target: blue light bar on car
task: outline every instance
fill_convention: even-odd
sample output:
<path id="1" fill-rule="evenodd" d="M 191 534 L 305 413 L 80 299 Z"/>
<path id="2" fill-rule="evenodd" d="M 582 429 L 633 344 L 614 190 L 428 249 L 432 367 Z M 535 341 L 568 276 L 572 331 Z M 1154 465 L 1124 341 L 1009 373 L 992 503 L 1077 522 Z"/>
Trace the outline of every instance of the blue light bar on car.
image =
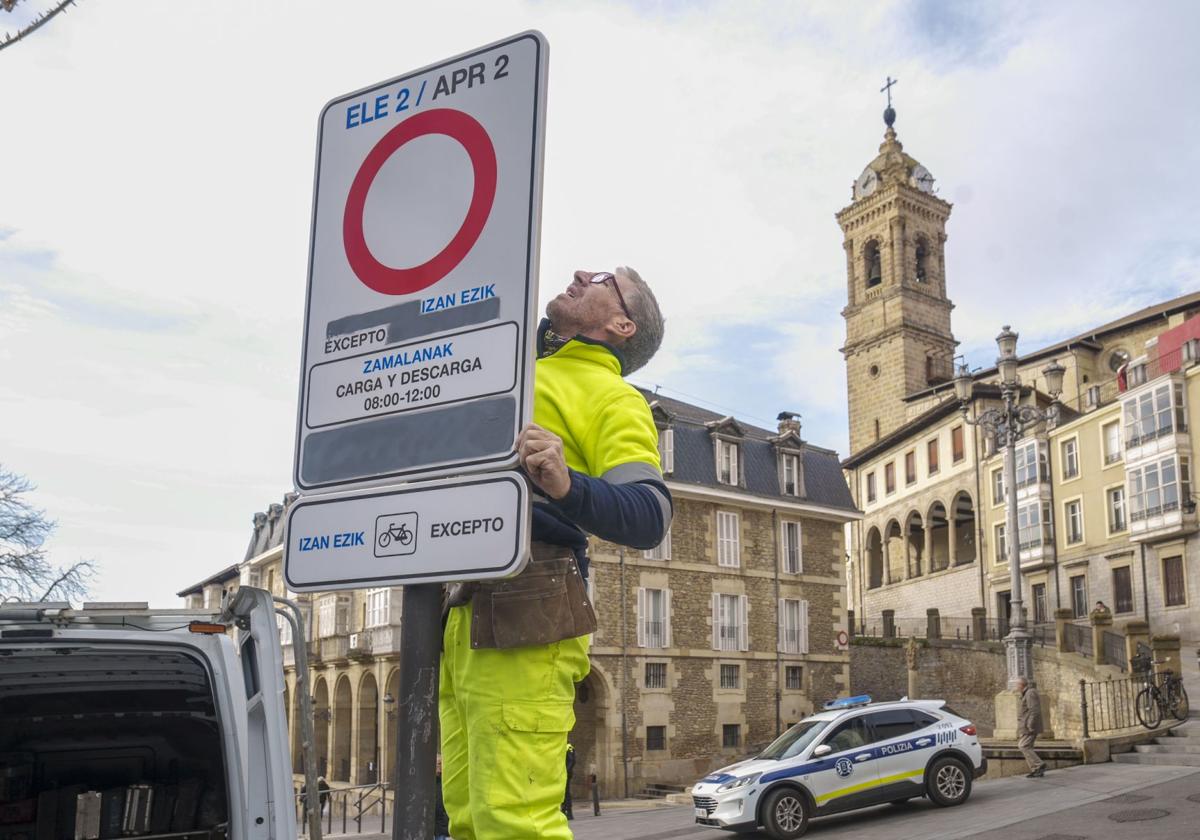
<path id="1" fill-rule="evenodd" d="M 855 696 L 828 701 L 822 706 L 826 710 L 830 710 L 850 708 L 871 704 L 872 700 L 869 695 L 859 695 Z"/>

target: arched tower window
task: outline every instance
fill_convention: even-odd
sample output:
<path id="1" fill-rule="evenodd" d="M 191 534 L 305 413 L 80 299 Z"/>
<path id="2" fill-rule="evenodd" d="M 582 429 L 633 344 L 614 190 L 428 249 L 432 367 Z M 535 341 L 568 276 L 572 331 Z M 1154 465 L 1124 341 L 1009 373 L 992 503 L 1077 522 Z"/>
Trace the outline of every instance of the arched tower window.
<path id="1" fill-rule="evenodd" d="M 916 241 L 915 256 L 915 275 L 916 281 L 922 283 L 927 282 L 928 278 L 928 256 L 929 250 L 927 242 L 924 237 L 919 237 Z"/>
<path id="2" fill-rule="evenodd" d="M 866 284 L 867 288 L 872 288 L 881 284 L 882 280 L 881 261 L 879 246 L 877 241 L 873 240 L 867 243 L 864 252 L 864 264 L 867 281 Z"/>

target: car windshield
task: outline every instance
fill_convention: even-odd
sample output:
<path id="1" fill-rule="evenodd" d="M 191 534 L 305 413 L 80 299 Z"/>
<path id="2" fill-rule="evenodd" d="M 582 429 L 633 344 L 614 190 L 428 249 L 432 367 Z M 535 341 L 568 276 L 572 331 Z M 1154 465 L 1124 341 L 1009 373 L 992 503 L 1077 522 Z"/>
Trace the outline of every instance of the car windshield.
<path id="1" fill-rule="evenodd" d="M 756 757 L 762 759 L 780 760 L 794 757 L 806 749 L 826 726 L 828 721 L 819 720 L 801 721 L 790 728 Z"/>

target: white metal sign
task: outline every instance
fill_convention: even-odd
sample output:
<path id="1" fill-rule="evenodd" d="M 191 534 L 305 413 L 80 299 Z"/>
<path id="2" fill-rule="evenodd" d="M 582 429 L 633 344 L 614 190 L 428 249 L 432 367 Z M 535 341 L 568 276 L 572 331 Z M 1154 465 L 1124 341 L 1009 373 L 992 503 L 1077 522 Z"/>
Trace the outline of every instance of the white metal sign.
<path id="1" fill-rule="evenodd" d="M 321 491 L 512 467 L 516 434 L 531 417 L 533 327 L 535 323 L 548 45 L 541 33 L 529 32 L 336 99 L 325 106 L 320 119 L 297 431 L 294 482 L 301 491 Z"/>
<path id="2" fill-rule="evenodd" d="M 523 476 L 514 472 L 425 482 L 396 489 L 364 490 L 300 497 L 287 513 L 284 569 L 287 587 L 298 592 L 502 577 L 519 572 L 528 555 L 529 524 L 528 488 Z"/>

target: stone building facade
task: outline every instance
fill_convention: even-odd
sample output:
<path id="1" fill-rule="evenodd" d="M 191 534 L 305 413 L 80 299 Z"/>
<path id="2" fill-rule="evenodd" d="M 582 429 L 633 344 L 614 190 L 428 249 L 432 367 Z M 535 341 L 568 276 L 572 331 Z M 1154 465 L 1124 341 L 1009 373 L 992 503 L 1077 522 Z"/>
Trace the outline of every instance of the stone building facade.
<path id="1" fill-rule="evenodd" d="M 971 608 L 984 607 L 996 630 L 1003 631 L 1011 598 L 1003 531 L 1006 503 L 999 474 L 1003 460 L 985 434 L 961 415 L 944 359 L 956 344 L 950 328 L 947 272 L 942 249 L 950 206 L 928 193 L 929 172 L 901 150 L 890 123 L 879 155 L 856 181 L 852 203 L 838 213 L 848 259 L 847 341 L 846 346 L 851 454 L 843 463 L 854 500 L 865 516 L 849 528 L 847 582 L 857 624 L 878 626 L 883 610 L 893 610 L 898 619 L 923 622 L 926 608 L 937 606 L 946 619 L 968 625 Z M 1121 617 L 1148 619 L 1156 632 L 1180 632 L 1186 641 L 1200 639 L 1200 627 L 1187 608 L 1200 575 L 1193 491 L 1183 489 L 1190 462 L 1195 380 L 1194 319 L 1200 311 L 1200 294 L 1193 293 L 1139 311 L 1020 357 L 1021 401 L 1049 407 L 1042 370 L 1054 360 L 1066 368 L 1059 421 L 1028 434 L 1017 462 L 1030 464 L 1018 479 L 1021 553 L 1029 617 L 1049 622 L 1056 607 L 1072 606 L 1121 595 Z M 1113 527 L 1113 493 L 1128 501 L 1137 495 L 1131 481 L 1159 480 L 1165 462 L 1170 461 L 1178 507 L 1171 514 L 1138 512 L 1152 527 Z M 1150 421 L 1154 442 L 1128 446 L 1127 430 L 1142 427 L 1127 416 L 1160 396 L 1176 418 L 1169 433 Z M 999 404 L 998 372 L 992 367 L 976 372 L 970 419 Z"/>
<path id="2" fill-rule="evenodd" d="M 674 517 L 668 538 L 652 551 L 635 551 L 593 539 L 589 577 L 600 623 L 591 648 L 592 671 L 577 689 L 575 727 L 570 736 L 577 753 L 576 781 L 582 796 L 593 772 L 605 797 L 637 792 L 651 784 L 683 785 L 765 743 L 820 704 L 844 693 L 848 684 L 848 653 L 837 634 L 846 628 L 844 524 L 857 516 L 835 453 L 802 440 L 799 421 L 785 413 L 775 432 L 754 427 L 682 402 L 647 394 L 660 434 L 664 476 L 674 499 Z M 281 623 L 294 768 L 300 772 L 298 719 L 302 689 L 313 697 L 318 768 L 334 785 L 369 784 L 390 777 L 402 628 L 400 588 L 293 595 L 306 617 L 307 639 L 298 642 Z M 256 585 L 285 596 L 282 569 L 283 523 L 291 495 L 254 517 L 254 536 L 234 579 L 221 586 Z M 310 686 L 298 686 L 293 663 L 302 643 L 310 669 Z"/>

